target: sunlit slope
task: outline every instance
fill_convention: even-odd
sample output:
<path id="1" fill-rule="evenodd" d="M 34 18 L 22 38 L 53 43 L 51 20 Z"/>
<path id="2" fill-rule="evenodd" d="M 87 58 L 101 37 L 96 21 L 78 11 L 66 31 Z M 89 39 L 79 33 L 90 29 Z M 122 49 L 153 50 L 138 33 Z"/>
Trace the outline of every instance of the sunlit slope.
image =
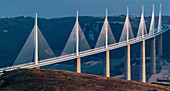
<path id="1" fill-rule="evenodd" d="M 132 81 L 128 81 L 119 79 L 102 77 L 102 76 L 89 75 L 85 74 L 81 74 L 72 72 L 64 71 L 45 70 L 27 69 L 20 69 L 22 70 L 18 70 L 6 73 L 0 77 L 0 91 L 45 91 L 170 91 L 170 88 L 158 85 L 155 85 L 138 82 Z"/>

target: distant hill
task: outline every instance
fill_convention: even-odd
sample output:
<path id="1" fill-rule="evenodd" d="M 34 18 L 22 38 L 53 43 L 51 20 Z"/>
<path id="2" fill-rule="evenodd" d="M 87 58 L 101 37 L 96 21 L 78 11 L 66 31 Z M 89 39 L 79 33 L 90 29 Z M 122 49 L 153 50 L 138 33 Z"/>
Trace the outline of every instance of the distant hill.
<path id="1" fill-rule="evenodd" d="M 121 80 L 123 79 L 109 78 L 100 76 L 83 74 L 76 73 L 72 72 L 64 71 L 45 70 L 27 69 L 19 69 L 21 70 L 10 71 L 12 72 L 7 72 L 1 76 L 0 77 L 0 91 L 170 91 L 170 87 L 169 87 L 158 85 L 149 84 L 140 82 L 131 81 Z"/>

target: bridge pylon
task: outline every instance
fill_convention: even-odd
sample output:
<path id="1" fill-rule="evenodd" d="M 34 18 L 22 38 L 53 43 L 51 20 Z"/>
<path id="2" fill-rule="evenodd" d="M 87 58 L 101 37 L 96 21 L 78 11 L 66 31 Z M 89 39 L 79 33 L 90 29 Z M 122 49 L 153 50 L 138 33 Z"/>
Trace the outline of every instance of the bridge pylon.
<path id="1" fill-rule="evenodd" d="M 77 62 L 77 72 L 80 73 L 81 73 L 81 58 L 79 56 L 79 31 L 78 24 L 79 26 L 78 17 L 78 12 L 77 10 L 76 23 L 76 48 Z"/>
<path id="2" fill-rule="evenodd" d="M 39 59 L 38 54 L 39 56 L 38 51 L 38 27 L 37 16 L 37 12 L 35 15 L 35 24 L 34 37 L 34 59 L 35 65 L 38 65 L 38 57 Z M 36 68 L 38 69 L 41 68 L 37 66 Z"/>
<path id="3" fill-rule="evenodd" d="M 150 69 L 151 74 L 155 74 L 156 72 L 156 46 L 155 42 L 156 40 L 154 36 L 151 40 L 151 56 Z M 151 18 L 150 31 L 153 35 L 154 34 L 156 30 L 155 29 L 154 20 L 155 22 L 154 13 L 154 4 L 153 6 L 152 19 Z"/>
<path id="4" fill-rule="evenodd" d="M 160 58 L 163 54 L 163 50 L 162 41 L 162 35 L 161 33 L 158 37 L 158 55 Z M 156 32 L 160 32 L 162 27 L 162 23 L 161 10 L 162 7 L 160 3 L 160 10 L 159 14 L 158 27 L 158 31 Z"/>
<path id="5" fill-rule="evenodd" d="M 105 31 L 106 31 L 105 35 L 106 34 L 105 40 L 106 54 L 106 77 L 110 77 L 110 51 L 108 49 L 108 21 L 107 23 L 108 19 L 108 10 L 106 8 L 106 16 L 105 21 L 107 21 L 103 24 L 106 24 Z"/>
<path id="6" fill-rule="evenodd" d="M 142 38 L 141 52 L 141 70 L 140 81 L 145 82 L 146 82 L 146 55 L 145 48 L 146 44 L 145 46 L 145 41 L 144 37 L 147 32 L 144 18 L 144 6 L 142 6 L 142 14 L 139 28 L 138 32 L 138 36 L 141 36 Z"/>
<path id="7" fill-rule="evenodd" d="M 131 57 L 130 59 L 131 53 L 130 55 L 131 51 L 131 47 L 129 41 L 130 39 L 134 38 L 134 36 L 131 25 L 129 17 L 129 9 L 127 6 L 127 14 L 123 29 L 121 35 L 119 42 L 126 41 L 127 43 L 127 57 L 126 64 L 125 68 L 126 66 L 125 71 L 126 69 L 125 73 L 126 71 L 125 76 L 127 80 L 131 80 Z"/>
<path id="8" fill-rule="evenodd" d="M 153 4 L 152 16 L 150 26 L 149 34 L 151 35 L 155 33 L 156 32 L 155 27 L 155 17 L 154 10 L 154 6 Z"/>
<path id="9" fill-rule="evenodd" d="M 127 44 L 128 42 L 127 49 L 127 69 L 126 67 L 127 71 L 127 75 L 126 73 L 127 78 L 125 79 L 130 80 L 131 80 L 131 63 L 130 52 L 131 50 L 130 49 L 129 36 L 129 30 L 130 32 L 129 28 L 129 24 L 130 22 L 124 24 L 127 24 Z M 127 6 L 127 17 L 129 17 L 129 8 Z"/>
<path id="10" fill-rule="evenodd" d="M 76 56 L 77 67 L 76 71 L 79 73 L 81 73 L 81 63 L 80 52 L 85 51 L 91 49 L 89 45 L 83 32 L 79 23 L 78 15 L 78 11 L 77 10 L 76 20 L 73 28 L 70 35 L 64 48 L 62 53 L 61 54 L 62 56 L 66 55 L 70 55 L 71 54 Z"/>

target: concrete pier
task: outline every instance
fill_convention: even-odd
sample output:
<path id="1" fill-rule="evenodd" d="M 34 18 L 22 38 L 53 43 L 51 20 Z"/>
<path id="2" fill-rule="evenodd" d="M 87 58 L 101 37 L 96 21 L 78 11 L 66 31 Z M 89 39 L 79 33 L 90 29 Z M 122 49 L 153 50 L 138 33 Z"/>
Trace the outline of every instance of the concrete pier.
<path id="1" fill-rule="evenodd" d="M 79 56 L 77 59 L 77 73 L 81 73 L 81 58 Z"/>
<path id="2" fill-rule="evenodd" d="M 151 74 L 155 74 L 156 72 L 156 48 L 155 41 L 156 43 L 155 38 L 154 36 L 151 40 L 151 57 L 150 70 Z"/>
<path id="3" fill-rule="evenodd" d="M 163 50 L 162 39 L 162 38 L 162 34 L 158 36 L 158 55 L 160 58 L 163 54 Z"/>
<path id="4" fill-rule="evenodd" d="M 142 41 L 141 52 L 142 52 L 141 55 L 142 53 L 141 58 L 141 75 L 140 78 L 141 76 L 140 80 L 143 82 L 146 82 L 146 63 L 145 50 L 145 40 Z"/>
<path id="5" fill-rule="evenodd" d="M 130 60 L 131 62 L 130 55 L 130 44 L 128 44 L 127 49 L 127 80 L 131 80 L 131 63 Z"/>
<path id="6" fill-rule="evenodd" d="M 110 53 L 108 49 L 106 52 L 106 77 L 110 77 Z"/>

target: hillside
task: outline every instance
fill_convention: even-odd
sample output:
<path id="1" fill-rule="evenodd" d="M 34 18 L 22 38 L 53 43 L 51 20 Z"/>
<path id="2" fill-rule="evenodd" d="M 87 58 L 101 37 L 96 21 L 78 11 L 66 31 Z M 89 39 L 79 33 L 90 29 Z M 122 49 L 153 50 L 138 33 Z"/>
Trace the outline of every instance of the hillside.
<path id="1" fill-rule="evenodd" d="M 12 72 L 7 72 L 0 77 L 0 91 L 170 91 L 170 87 L 166 87 L 157 85 L 147 84 L 139 82 L 122 80 L 121 79 L 109 78 L 104 77 L 100 76 L 91 75 L 75 73 L 74 72 L 62 71 L 47 70 L 25 69 L 19 69 L 21 70 L 10 71 Z"/>

